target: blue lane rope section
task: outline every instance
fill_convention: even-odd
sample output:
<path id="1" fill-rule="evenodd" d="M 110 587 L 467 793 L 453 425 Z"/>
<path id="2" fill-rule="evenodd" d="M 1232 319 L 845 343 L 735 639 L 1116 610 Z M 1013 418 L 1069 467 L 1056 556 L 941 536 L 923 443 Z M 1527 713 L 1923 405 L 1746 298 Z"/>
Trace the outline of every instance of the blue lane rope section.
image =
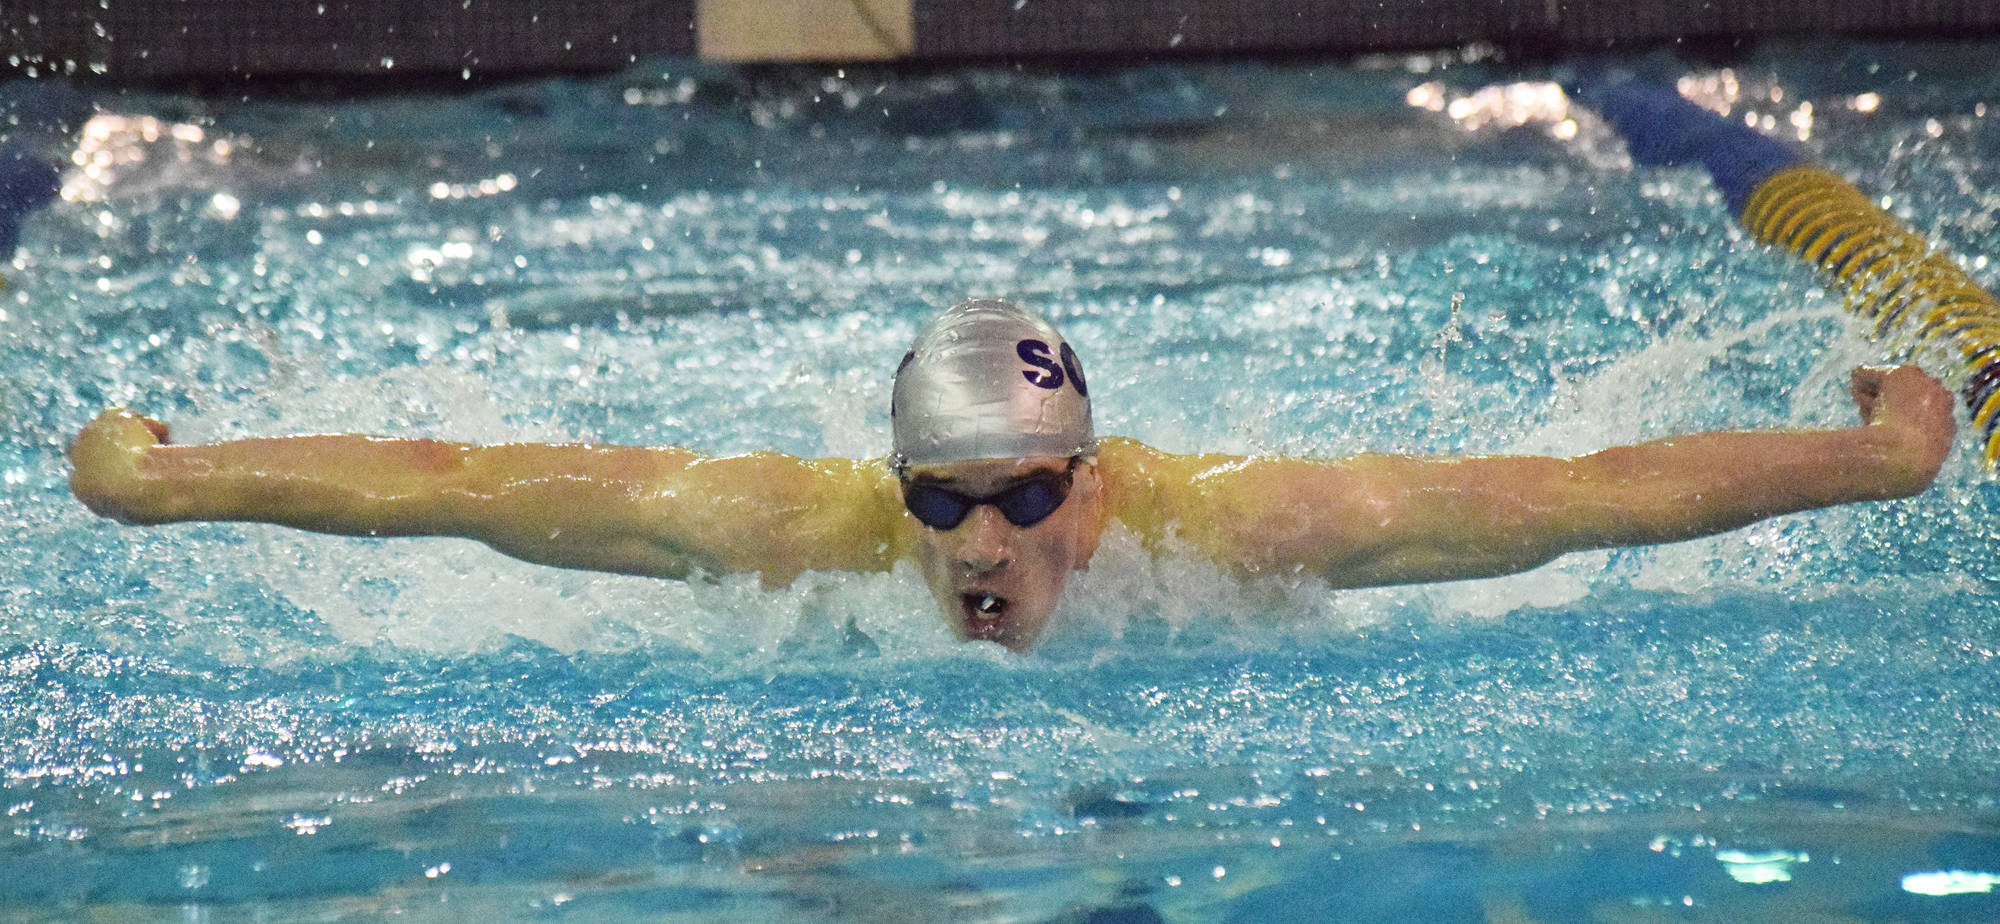
<path id="1" fill-rule="evenodd" d="M 10 142 L 0 145 L 0 268 L 12 260 L 18 241 L 21 223 L 30 215 L 55 199 L 60 189 L 60 175 L 53 167 L 37 158 L 24 146 Z M 5 275 L 0 273 L 0 285 L 4 285 Z"/>
<path id="2" fill-rule="evenodd" d="M 1647 166 L 1704 166 L 1727 201 L 1732 214 L 1740 215 L 1755 187 L 1780 170 L 1807 162 L 1806 155 L 1790 146 L 1702 108 L 1673 90 L 1628 77 L 1605 75 L 1569 86 L 1571 96 L 1597 112 L 1623 136 L 1634 161 Z"/>

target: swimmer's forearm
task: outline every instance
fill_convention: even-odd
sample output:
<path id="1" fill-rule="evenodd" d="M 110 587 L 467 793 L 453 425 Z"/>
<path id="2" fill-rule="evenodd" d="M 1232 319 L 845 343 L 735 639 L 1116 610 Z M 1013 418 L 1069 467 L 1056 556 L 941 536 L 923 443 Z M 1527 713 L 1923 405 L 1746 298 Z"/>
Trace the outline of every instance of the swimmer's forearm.
<path id="1" fill-rule="evenodd" d="M 202 445 L 169 444 L 166 424 L 120 409 L 111 409 L 92 419 L 69 448 L 72 492 L 95 513 L 127 523 L 146 525 L 195 520 L 264 521 L 329 532 L 366 534 L 418 519 L 411 502 L 422 496 L 419 473 L 428 466 L 412 463 L 427 455 L 436 458 L 444 444 L 334 436 L 249 440 Z"/>
<path id="2" fill-rule="evenodd" d="M 1708 433 L 1607 450 L 1573 460 L 1568 475 L 1571 499 L 1563 550 L 1679 541 L 1733 530 L 1769 517 L 1849 503 L 1907 497 L 1924 491 L 1934 479 L 1943 457 L 1915 449 L 1888 427 L 1864 426 L 1842 430 Z"/>
<path id="3" fill-rule="evenodd" d="M 247 440 L 201 445 L 154 445 L 143 449 L 123 487 L 111 492 L 78 488 L 78 495 L 100 513 L 137 524 L 203 521 L 259 522 L 330 534 L 360 536 L 447 536 L 474 539 L 521 560 L 562 567 L 677 578 L 698 567 L 717 567 L 696 543 L 677 543 L 672 518 L 645 506 L 649 483 L 668 470 L 685 468 L 695 455 L 685 450 L 526 444 L 483 446 L 435 441 L 332 435 Z"/>
<path id="4" fill-rule="evenodd" d="M 462 516 L 457 515 L 468 499 L 448 486 L 450 475 L 463 467 L 474 447 L 428 440 L 388 440 L 361 436 L 331 435 L 246 440 L 202 445 L 160 445 L 149 448 L 137 466 L 137 487 L 126 519 L 146 523 L 190 521 L 253 521 L 343 535 L 460 535 Z"/>
<path id="5" fill-rule="evenodd" d="M 1839 504 L 1910 496 L 1929 487 L 1948 453 L 1954 427 L 1950 392 L 1917 369 L 1857 371 L 1856 398 L 1866 424 L 1848 429 L 1720 432 L 1673 438 L 1566 459 L 1539 457 L 1441 459 L 1365 455 L 1334 464 L 1280 459 L 1187 459 L 1192 474 L 1154 473 L 1147 483 L 1187 483 L 1197 490 L 1171 504 L 1180 534 L 1230 568 L 1249 574 L 1311 573 L 1337 586 L 1366 586 L 1497 576 L 1533 568 L 1570 551 L 1686 540 L 1732 530 L 1767 517 Z"/>
<path id="6" fill-rule="evenodd" d="M 1302 542 L 1296 561 L 1336 586 L 1365 586 L 1491 577 L 1532 569 L 1569 552 L 1680 541 L 1727 532 L 1773 516 L 1847 503 L 1909 496 L 1928 486 L 1937 469 L 1913 457 L 1901 441 L 1871 426 L 1847 430 L 1709 433 L 1611 449 L 1573 459 L 1502 457 L 1449 460 L 1382 459 L 1364 464 L 1370 504 L 1350 509 L 1347 520 L 1379 526 L 1347 531 L 1353 542 L 1333 541 L 1316 550 Z M 1258 570 L 1284 570 L 1284 554 Z"/>
<path id="7" fill-rule="evenodd" d="M 1605 451 L 1576 461 L 1584 486 L 1593 480 L 1611 486 L 1598 492 L 1606 504 L 1620 500 L 1631 505 L 1631 515 L 1621 518 L 1615 505 L 1599 511 L 1599 545 L 1621 545 L 1691 538 L 1737 528 L 1765 517 L 1847 503 L 1909 497 L 1930 487 L 1948 454 L 1955 429 L 1952 395 L 1941 383 L 1914 366 L 1865 367 L 1854 370 L 1850 389 L 1864 422 L 1858 427 L 1828 430 L 1710 433 Z"/>
<path id="8" fill-rule="evenodd" d="M 1612 449 L 1571 460 L 1487 460 L 1446 479 L 1454 488 L 1478 499 L 1430 514 L 1432 522 L 1456 523 L 1455 536 L 1438 547 L 1477 552 L 1459 559 L 1428 549 L 1432 566 L 1465 569 L 1459 576 L 1505 573 L 1534 566 L 1568 551 L 1678 541 L 1730 531 L 1768 517 L 1848 503 L 1907 497 L 1929 488 L 1948 455 L 1955 429 L 1952 394 L 1935 379 L 1913 366 L 1855 369 L 1850 387 L 1864 423 L 1846 429 L 1714 432 Z"/>

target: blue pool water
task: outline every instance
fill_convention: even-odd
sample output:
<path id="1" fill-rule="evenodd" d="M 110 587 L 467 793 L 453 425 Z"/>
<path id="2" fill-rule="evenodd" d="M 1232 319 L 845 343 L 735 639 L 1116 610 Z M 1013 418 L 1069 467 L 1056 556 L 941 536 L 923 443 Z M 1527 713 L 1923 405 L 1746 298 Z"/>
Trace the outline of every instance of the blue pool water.
<path id="1" fill-rule="evenodd" d="M 14 139 L 65 160 L 66 196 L 27 224 L 0 303 L 0 521 L 13 536 L 0 566 L 0 720 L 8 836 L 0 848 L 0 909 L 8 916 L 300 921 L 401 914 L 419 919 L 892 920 L 1988 920 L 2000 917 L 2000 644 L 1994 487 L 1965 440 L 1933 491 L 1910 501 L 1805 514 L 1670 548 L 1577 555 L 1513 579 L 1364 591 L 1232 582 L 1185 560 L 1151 561 L 1117 535 L 1072 587 L 1056 637 L 1032 657 L 949 641 L 916 574 L 811 577 L 780 591 L 732 578 L 686 584 L 540 569 L 459 540 L 348 540 L 238 524 L 132 529 L 97 520 L 67 496 L 61 448 L 97 409 L 124 404 L 168 420 L 184 441 L 329 430 L 490 440 L 590 440 L 867 457 L 885 451 L 890 367 L 929 312 L 969 294 L 1015 294 L 1055 316 L 1088 361 L 1102 429 L 1182 452 L 1567 452 L 1709 427 L 1845 424 L 1844 370 L 1883 358 L 1806 267 L 1746 240 L 1699 173 L 1633 169 L 1602 124 L 1563 105 L 1543 69 L 1455 54 L 1319 65 L 1237 63 L 1092 71 L 742 72 L 658 62 L 623 75 L 345 101 L 105 92 L 48 83 L 10 86 Z M 1960 255 L 1989 287 L 2000 239 L 1993 46 L 1772 45 L 1730 65 L 1671 65 L 1690 93 L 1798 140 Z M 62 111 L 91 116 L 77 137 L 46 128 Z"/>

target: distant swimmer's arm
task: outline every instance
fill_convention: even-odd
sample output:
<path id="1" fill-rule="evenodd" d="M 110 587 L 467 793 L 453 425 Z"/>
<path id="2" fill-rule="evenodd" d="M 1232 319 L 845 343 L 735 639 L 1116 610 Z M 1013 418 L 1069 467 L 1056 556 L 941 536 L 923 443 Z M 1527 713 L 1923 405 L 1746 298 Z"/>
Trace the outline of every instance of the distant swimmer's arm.
<path id="1" fill-rule="evenodd" d="M 1728 531 L 1771 516 L 1845 503 L 1910 496 L 1928 488 L 1949 451 L 1954 425 L 1950 392 L 1915 367 L 1856 370 L 1852 389 L 1864 423 L 1848 429 L 1703 433 L 1607 450 L 1571 459 L 1504 457 L 1449 459 L 1365 456 L 1329 463 L 1289 459 L 1209 459 L 1185 476 L 1191 489 L 1179 504 L 1180 533 L 1223 563 L 1243 573 L 1310 573 L 1343 587 L 1494 576 L 1524 570 L 1571 551 L 1678 541 Z"/>
<path id="2" fill-rule="evenodd" d="M 809 569 L 880 570 L 889 567 L 893 499 L 879 465 L 847 460 L 808 461 L 772 453 L 710 459 L 686 450 L 606 446 L 514 444 L 488 446 L 346 435 L 286 437 L 197 445 L 168 444 L 163 424 L 115 409 L 94 419 L 71 447 L 72 491 L 94 512 L 130 523 L 153 524 L 196 520 L 265 522 L 333 534 L 379 536 L 453 536 L 476 539 L 519 559 L 563 567 L 679 578 L 694 570 L 754 572 L 781 584 Z"/>

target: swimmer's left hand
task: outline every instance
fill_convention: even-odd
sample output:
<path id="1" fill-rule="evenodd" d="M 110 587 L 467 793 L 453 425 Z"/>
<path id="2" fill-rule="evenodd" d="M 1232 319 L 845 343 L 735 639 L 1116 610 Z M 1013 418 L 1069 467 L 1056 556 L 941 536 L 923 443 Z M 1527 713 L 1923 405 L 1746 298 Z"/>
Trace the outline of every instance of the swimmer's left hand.
<path id="1" fill-rule="evenodd" d="M 1931 484 L 1949 453 L 1955 428 L 1953 395 L 1939 380 L 1913 365 L 1893 366 L 1865 366 L 1853 370 L 1850 391 L 1865 425 L 1863 432 L 1879 437 L 1878 446 L 1895 470 L 1891 474 L 1891 483 L 1884 485 L 1886 496 L 1906 496 L 1921 492 Z"/>

